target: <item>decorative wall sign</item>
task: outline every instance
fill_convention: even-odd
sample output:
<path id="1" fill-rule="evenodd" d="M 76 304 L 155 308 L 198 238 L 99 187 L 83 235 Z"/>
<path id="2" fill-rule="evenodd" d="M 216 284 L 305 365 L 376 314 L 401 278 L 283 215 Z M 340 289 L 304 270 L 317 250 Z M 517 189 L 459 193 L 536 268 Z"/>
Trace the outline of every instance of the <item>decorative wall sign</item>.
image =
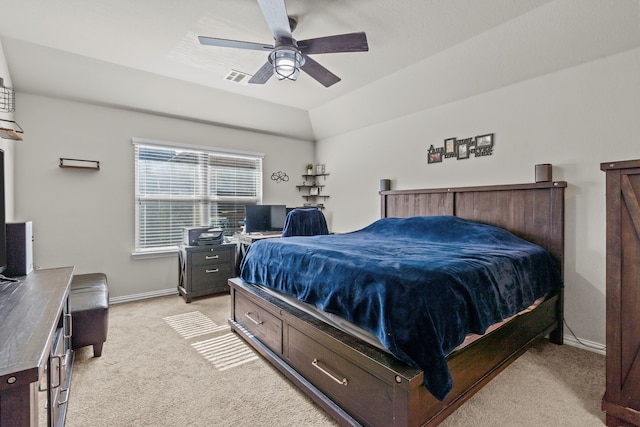
<path id="1" fill-rule="evenodd" d="M 430 150 L 428 157 L 428 163 L 432 163 L 441 162 L 442 160 L 442 152 L 436 151 L 431 152 Z"/>
<path id="2" fill-rule="evenodd" d="M 431 145 L 428 150 L 427 160 L 428 164 L 442 162 L 442 158 L 455 158 L 459 160 L 471 158 L 471 156 L 480 157 L 492 155 L 494 140 L 494 133 L 481 135 L 475 137 L 462 139 L 452 138 L 445 139 L 442 147 L 435 147 Z"/>
<path id="3" fill-rule="evenodd" d="M 272 173 L 271 178 L 271 180 L 273 180 L 277 182 L 277 183 L 290 181 L 288 176 L 285 172 L 279 171 L 277 172 Z"/>

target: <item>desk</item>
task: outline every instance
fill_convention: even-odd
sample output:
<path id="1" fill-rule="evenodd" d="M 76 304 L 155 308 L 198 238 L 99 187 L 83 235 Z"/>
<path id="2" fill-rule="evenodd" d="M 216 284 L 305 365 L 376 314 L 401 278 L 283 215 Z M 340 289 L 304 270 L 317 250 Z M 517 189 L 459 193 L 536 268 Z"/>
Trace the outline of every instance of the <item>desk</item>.
<path id="1" fill-rule="evenodd" d="M 237 235 L 238 241 L 239 243 L 243 243 L 249 245 L 254 242 L 260 240 L 274 238 L 279 238 L 283 235 L 281 232 L 276 232 L 272 233 L 257 233 L 241 234 Z"/>
<path id="2" fill-rule="evenodd" d="M 265 239 L 276 238 L 280 238 L 282 233 L 278 232 L 276 233 L 259 233 L 239 234 L 233 237 L 237 240 L 237 246 L 238 250 L 237 252 L 236 275 L 239 276 L 241 263 L 249 248 L 251 244 L 257 241 Z"/>

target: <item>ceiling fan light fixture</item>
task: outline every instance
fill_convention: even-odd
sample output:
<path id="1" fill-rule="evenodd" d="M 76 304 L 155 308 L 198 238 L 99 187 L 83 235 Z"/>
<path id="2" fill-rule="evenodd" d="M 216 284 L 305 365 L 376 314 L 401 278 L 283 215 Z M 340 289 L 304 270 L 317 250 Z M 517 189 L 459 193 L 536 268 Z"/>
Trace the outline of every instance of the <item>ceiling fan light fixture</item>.
<path id="1" fill-rule="evenodd" d="M 304 65 L 304 58 L 295 47 L 286 46 L 282 46 L 275 49 L 270 53 L 269 58 L 270 61 L 273 66 L 274 72 L 278 79 L 282 80 L 286 79 L 296 81 L 299 73 L 300 67 Z"/>
<path id="2" fill-rule="evenodd" d="M 268 58 L 246 83 L 251 84 L 266 84 L 275 74 L 278 80 L 296 80 L 301 70 L 325 87 L 329 87 L 339 82 L 341 79 L 313 59 L 314 55 L 319 54 L 349 52 L 365 52 L 369 50 L 365 32 L 358 32 L 320 37 L 298 41 L 293 38 L 292 33 L 297 24 L 297 19 L 287 15 L 285 0 L 257 0 L 275 42 L 275 46 L 258 43 L 202 36 L 198 36 L 199 44 L 217 47 L 232 48 L 270 52 Z"/>

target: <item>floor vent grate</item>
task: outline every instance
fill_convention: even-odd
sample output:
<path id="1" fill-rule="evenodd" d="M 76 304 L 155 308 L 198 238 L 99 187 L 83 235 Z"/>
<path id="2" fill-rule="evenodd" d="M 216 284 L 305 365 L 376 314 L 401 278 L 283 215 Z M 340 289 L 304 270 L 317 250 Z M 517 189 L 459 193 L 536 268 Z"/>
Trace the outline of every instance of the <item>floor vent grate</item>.
<path id="1" fill-rule="evenodd" d="M 218 371 L 224 371 L 252 361 L 258 359 L 257 354 L 232 332 L 227 334 L 200 342 L 191 344 L 205 359 L 211 362 Z"/>
<path id="2" fill-rule="evenodd" d="M 228 325 L 218 325 L 210 319 L 198 311 L 164 317 L 163 320 L 184 338 L 187 339 L 211 333 L 222 331 L 228 329 Z"/>

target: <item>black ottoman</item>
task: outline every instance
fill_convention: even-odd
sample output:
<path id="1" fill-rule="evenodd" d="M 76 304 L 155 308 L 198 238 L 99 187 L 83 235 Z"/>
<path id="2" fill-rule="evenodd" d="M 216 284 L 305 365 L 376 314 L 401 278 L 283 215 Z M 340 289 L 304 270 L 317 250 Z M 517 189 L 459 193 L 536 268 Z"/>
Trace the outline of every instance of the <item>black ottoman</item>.
<path id="1" fill-rule="evenodd" d="M 103 345 L 107 338 L 108 324 L 108 295 L 107 276 L 102 273 L 90 273 L 90 274 L 73 275 L 70 291 L 69 302 L 72 319 L 72 348 L 75 349 L 90 345 L 93 346 L 94 357 L 101 357 Z"/>

